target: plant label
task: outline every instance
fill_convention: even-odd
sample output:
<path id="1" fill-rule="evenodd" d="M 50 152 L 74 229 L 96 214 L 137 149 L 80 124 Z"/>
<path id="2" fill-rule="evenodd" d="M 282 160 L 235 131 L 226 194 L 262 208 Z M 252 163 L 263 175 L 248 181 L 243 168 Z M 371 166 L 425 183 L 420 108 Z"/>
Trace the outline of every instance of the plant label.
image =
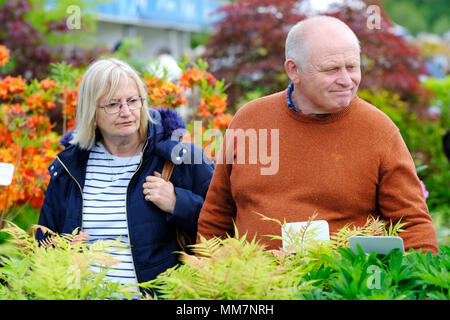
<path id="1" fill-rule="evenodd" d="M 358 253 L 357 246 L 359 245 L 364 252 L 368 255 L 373 251 L 377 252 L 379 254 L 388 254 L 391 250 L 398 249 L 403 253 L 405 252 L 404 247 L 403 239 L 398 236 L 352 236 L 348 238 L 349 246 L 356 255 Z"/>
<path id="2" fill-rule="evenodd" d="M 11 184 L 13 176 L 14 170 L 14 166 L 13 164 L 0 162 L 0 185 L 5 186 L 7 186 Z"/>

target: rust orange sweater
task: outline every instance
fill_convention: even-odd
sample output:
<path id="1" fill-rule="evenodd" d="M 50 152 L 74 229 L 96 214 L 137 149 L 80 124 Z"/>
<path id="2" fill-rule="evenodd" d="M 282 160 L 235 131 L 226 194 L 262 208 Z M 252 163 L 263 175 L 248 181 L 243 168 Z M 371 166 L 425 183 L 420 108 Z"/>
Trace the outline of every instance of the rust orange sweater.
<path id="1" fill-rule="evenodd" d="M 216 167 L 199 219 L 198 232 L 208 239 L 214 236 L 234 235 L 234 221 L 240 236 L 247 232 L 249 240 L 255 236 L 270 249 L 281 248 L 281 241 L 273 240 L 263 235 L 282 235 L 280 226 L 272 222 L 263 221 L 255 212 L 283 221 L 292 222 L 306 221 L 317 211 L 316 220 L 327 220 L 332 234 L 349 223 L 355 226 L 363 226 L 370 215 L 395 223 L 400 219 L 408 224 L 403 228 L 407 231 L 400 234 L 408 251 L 409 248 L 438 251 L 437 236 L 425 200 L 412 158 L 395 124 L 380 110 L 359 98 L 354 98 L 348 107 L 330 116 L 323 118 L 298 113 L 288 108 L 286 101 L 286 90 L 251 102 L 239 109 L 233 119 L 228 131 L 236 136 L 247 135 L 246 148 L 240 148 L 239 138 L 225 137 L 219 162 Z M 267 132 L 268 155 L 273 158 L 264 157 L 265 153 L 254 148 L 263 149 Z M 245 158 L 239 158 L 244 149 Z M 226 159 L 227 151 L 231 158 Z"/>

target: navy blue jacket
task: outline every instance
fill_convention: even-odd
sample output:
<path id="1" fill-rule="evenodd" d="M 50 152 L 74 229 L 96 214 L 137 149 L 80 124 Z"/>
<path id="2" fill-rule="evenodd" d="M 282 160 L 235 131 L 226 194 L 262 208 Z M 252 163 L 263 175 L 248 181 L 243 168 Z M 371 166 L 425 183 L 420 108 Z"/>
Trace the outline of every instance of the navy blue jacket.
<path id="1" fill-rule="evenodd" d="M 127 189 L 126 210 L 130 242 L 136 276 L 139 283 L 148 281 L 155 278 L 158 274 L 178 263 L 178 255 L 173 251 L 181 251 L 176 239 L 176 227 L 191 235 L 195 241 L 198 217 L 213 173 L 214 167 L 201 148 L 189 143 L 181 143 L 170 138 L 170 133 L 174 128 L 169 128 L 161 119 L 161 113 L 154 109 L 150 109 L 152 116 L 158 123 L 149 123 L 147 142 L 144 147 L 141 163 L 130 181 Z M 58 233 L 72 233 L 75 228 L 83 229 L 82 218 L 83 197 L 82 192 L 84 184 L 89 151 L 83 150 L 76 146 L 71 145 L 58 154 L 57 158 L 49 167 L 51 178 L 40 214 L 38 223 Z M 152 175 L 155 170 L 161 173 L 165 159 L 171 160 L 173 155 L 175 164 L 171 179 L 174 186 L 176 195 L 176 202 L 173 214 L 164 212 L 151 202 L 145 200 L 142 186 L 147 176 Z M 36 236 L 37 240 L 42 240 L 45 236 L 39 231 Z"/>

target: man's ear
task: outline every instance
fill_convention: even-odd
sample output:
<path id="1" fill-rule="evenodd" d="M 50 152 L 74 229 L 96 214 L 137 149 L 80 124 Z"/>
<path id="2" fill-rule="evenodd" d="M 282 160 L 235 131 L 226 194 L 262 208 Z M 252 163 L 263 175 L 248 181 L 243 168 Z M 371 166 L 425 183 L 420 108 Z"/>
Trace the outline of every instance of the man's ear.
<path id="1" fill-rule="evenodd" d="M 299 83 L 300 79 L 300 74 L 301 72 L 300 68 L 297 67 L 297 65 L 294 60 L 290 59 L 287 59 L 284 64 L 285 71 L 291 81 L 295 84 L 295 83 Z"/>

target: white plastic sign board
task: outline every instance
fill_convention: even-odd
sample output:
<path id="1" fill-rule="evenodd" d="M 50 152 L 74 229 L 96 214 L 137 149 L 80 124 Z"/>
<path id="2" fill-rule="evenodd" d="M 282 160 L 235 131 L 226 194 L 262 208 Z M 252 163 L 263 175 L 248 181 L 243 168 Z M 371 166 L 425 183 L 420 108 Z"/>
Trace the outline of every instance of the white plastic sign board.
<path id="1" fill-rule="evenodd" d="M 13 164 L 0 162 L 0 185 L 5 186 L 7 186 L 11 184 L 13 176 L 14 170 L 14 166 Z"/>
<path id="2" fill-rule="evenodd" d="M 329 225 L 327 221 L 323 220 L 316 220 L 318 221 L 304 222 L 300 222 L 286 223 L 282 228 L 283 245 L 283 249 L 287 250 L 287 248 L 290 244 L 287 240 L 289 234 L 300 233 L 305 229 L 309 222 L 310 224 L 306 230 L 306 233 L 311 232 L 312 239 L 320 241 L 325 241 L 330 239 Z"/>

